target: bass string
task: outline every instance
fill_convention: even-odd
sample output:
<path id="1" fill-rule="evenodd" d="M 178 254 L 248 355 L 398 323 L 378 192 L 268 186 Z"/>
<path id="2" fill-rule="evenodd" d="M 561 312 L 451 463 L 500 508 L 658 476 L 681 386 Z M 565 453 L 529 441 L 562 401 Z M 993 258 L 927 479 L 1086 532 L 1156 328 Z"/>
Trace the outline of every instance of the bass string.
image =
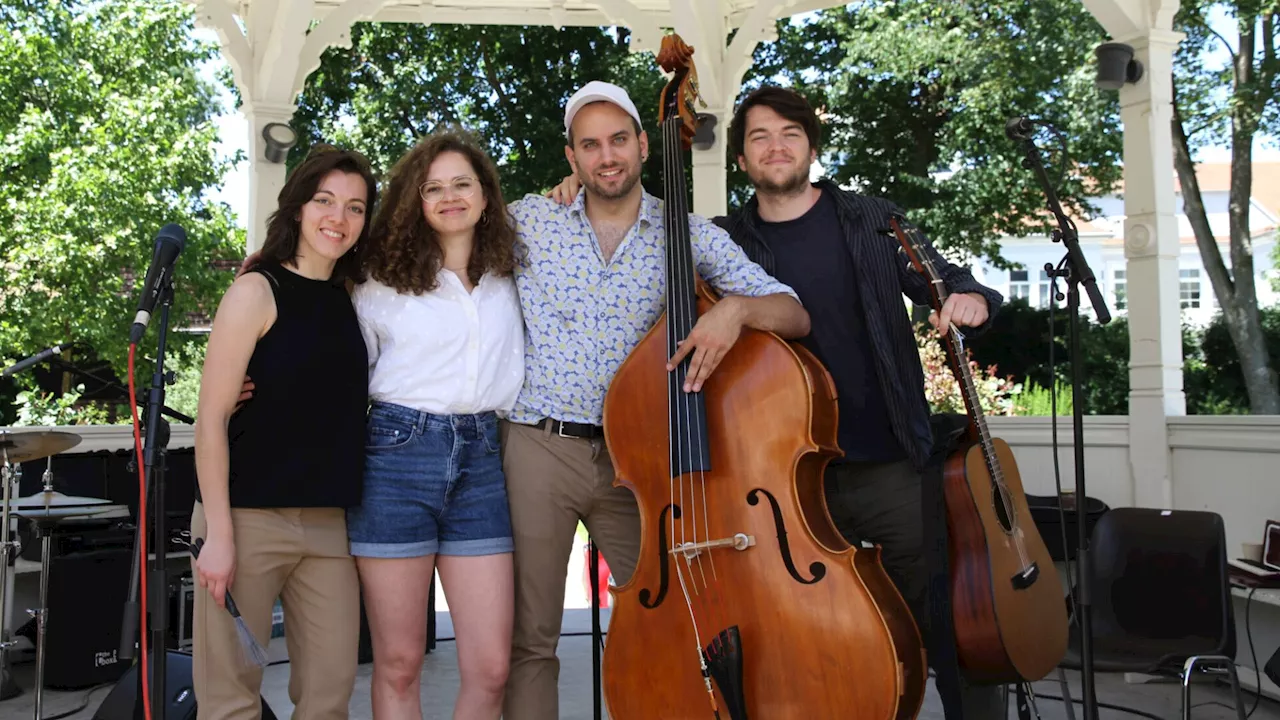
<path id="1" fill-rule="evenodd" d="M 693 625 L 700 664 L 706 661 L 697 617 L 708 615 L 708 605 L 713 608 L 719 604 L 713 598 L 703 597 L 703 603 L 694 600 L 704 594 L 709 587 L 701 551 L 696 549 L 699 541 L 698 521 L 701 516 L 704 528 L 701 540 L 710 540 L 705 488 L 705 474 L 701 471 L 690 473 L 688 490 L 689 508 L 684 512 L 686 482 L 682 468 L 693 468 L 693 459 L 703 455 L 703 415 L 692 393 L 684 392 L 683 385 L 687 381 L 689 358 L 686 358 L 668 384 L 671 399 L 675 403 L 677 422 L 672 429 L 671 439 L 678 444 L 678 451 L 672 454 L 673 459 L 683 460 L 672 468 L 674 494 L 674 476 L 679 475 L 681 508 L 679 540 L 681 546 L 692 542 L 695 549 L 672 558 Z M 679 154 L 682 147 L 680 137 L 681 118 L 674 112 L 666 122 L 663 133 L 665 176 L 671 179 L 666 200 L 669 262 L 673 263 L 667 303 L 673 331 L 672 338 L 686 339 L 692 329 L 696 308 L 692 248 L 687 226 L 687 210 L 683 193 L 683 170 Z M 698 592 L 699 579 L 704 593 Z M 710 562 L 714 576 L 714 558 Z"/>

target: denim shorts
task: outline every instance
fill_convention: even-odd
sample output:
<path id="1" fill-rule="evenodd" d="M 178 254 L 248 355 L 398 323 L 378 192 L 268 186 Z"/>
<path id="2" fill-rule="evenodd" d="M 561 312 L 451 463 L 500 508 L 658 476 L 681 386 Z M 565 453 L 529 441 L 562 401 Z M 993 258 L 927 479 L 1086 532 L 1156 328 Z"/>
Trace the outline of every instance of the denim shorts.
<path id="1" fill-rule="evenodd" d="M 375 402 L 369 412 L 366 433 L 364 486 L 362 504 L 348 511 L 347 522 L 352 555 L 381 558 L 409 558 L 433 554 L 475 556 L 511 552 L 513 548 L 511 521 L 502 466 L 497 416 L 491 412 L 473 415 L 436 415 L 397 405 Z"/>

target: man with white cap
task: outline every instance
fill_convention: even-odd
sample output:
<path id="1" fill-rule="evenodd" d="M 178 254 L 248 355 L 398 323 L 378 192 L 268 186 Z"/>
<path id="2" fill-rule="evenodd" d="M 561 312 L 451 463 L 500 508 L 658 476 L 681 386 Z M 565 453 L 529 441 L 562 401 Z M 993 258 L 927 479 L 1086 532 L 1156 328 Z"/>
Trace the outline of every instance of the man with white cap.
<path id="1" fill-rule="evenodd" d="M 648 139 L 638 112 L 623 88 L 596 80 L 571 96 L 565 108 L 566 158 L 583 187 L 569 206 L 532 194 L 510 205 L 518 235 L 516 279 L 526 326 L 526 376 L 522 391 L 504 426 L 503 451 L 515 545 L 515 611 L 512 654 L 503 717 L 507 720 L 554 720 L 559 717 L 557 648 L 562 618 L 567 567 L 579 520 L 587 526 L 619 584 L 626 582 L 635 568 L 640 542 L 639 510 L 630 490 L 613 487 L 614 473 L 601 425 L 604 397 L 616 370 L 664 311 L 666 262 L 663 206 L 640 185 L 641 165 L 648 155 Z M 687 391 L 698 391 L 745 326 L 795 339 L 809 333 L 809 318 L 793 290 L 764 273 L 725 232 L 705 218 L 689 216 L 695 270 L 724 298 L 699 320 L 670 366 L 690 355 Z"/>

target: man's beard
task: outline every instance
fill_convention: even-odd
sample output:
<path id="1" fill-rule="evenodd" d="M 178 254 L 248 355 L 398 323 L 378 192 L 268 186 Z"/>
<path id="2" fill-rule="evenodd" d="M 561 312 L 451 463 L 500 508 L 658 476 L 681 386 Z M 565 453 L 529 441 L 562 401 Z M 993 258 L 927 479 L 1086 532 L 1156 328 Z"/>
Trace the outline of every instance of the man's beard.
<path id="1" fill-rule="evenodd" d="M 789 196 L 797 195 L 803 192 L 809 185 L 809 168 L 805 167 L 790 177 L 780 181 L 774 181 L 766 177 L 748 173 L 750 179 L 758 194 Z"/>
<path id="2" fill-rule="evenodd" d="M 594 195 L 602 199 L 611 200 L 621 199 L 629 194 L 640 180 L 639 172 L 631 173 L 629 167 L 620 168 L 624 177 L 616 190 L 607 190 L 604 185 L 593 174 L 585 178 L 579 177 L 585 188 Z"/>

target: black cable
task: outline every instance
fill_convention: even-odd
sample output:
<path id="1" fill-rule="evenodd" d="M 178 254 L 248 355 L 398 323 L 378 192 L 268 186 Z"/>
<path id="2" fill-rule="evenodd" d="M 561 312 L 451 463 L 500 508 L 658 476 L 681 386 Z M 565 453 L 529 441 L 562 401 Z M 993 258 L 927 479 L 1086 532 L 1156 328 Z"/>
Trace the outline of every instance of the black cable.
<path id="1" fill-rule="evenodd" d="M 1047 263 L 1045 268 L 1049 275 L 1050 286 L 1049 319 L 1049 389 L 1051 396 L 1051 423 L 1053 464 L 1063 554 L 1067 568 L 1068 580 L 1067 585 L 1073 616 L 1077 607 L 1075 582 L 1078 577 L 1074 566 L 1080 559 L 1072 559 L 1066 528 L 1067 518 L 1063 495 L 1059 453 L 1057 398 L 1058 379 L 1056 374 L 1054 317 L 1056 304 L 1051 301 L 1063 299 L 1057 289 L 1057 272 L 1061 271 L 1068 259 L 1065 255 L 1056 268 Z M 1075 503 L 1085 502 L 1084 498 L 1075 498 Z M 1073 404 L 1078 400 L 1072 397 Z"/>
<path id="2" fill-rule="evenodd" d="M 88 708 L 90 704 L 92 694 L 97 691 L 109 687 L 114 687 L 115 682 L 108 682 L 92 687 L 85 692 L 84 699 L 78 707 L 53 716 L 45 716 L 42 720 L 61 720 L 76 714 Z"/>

